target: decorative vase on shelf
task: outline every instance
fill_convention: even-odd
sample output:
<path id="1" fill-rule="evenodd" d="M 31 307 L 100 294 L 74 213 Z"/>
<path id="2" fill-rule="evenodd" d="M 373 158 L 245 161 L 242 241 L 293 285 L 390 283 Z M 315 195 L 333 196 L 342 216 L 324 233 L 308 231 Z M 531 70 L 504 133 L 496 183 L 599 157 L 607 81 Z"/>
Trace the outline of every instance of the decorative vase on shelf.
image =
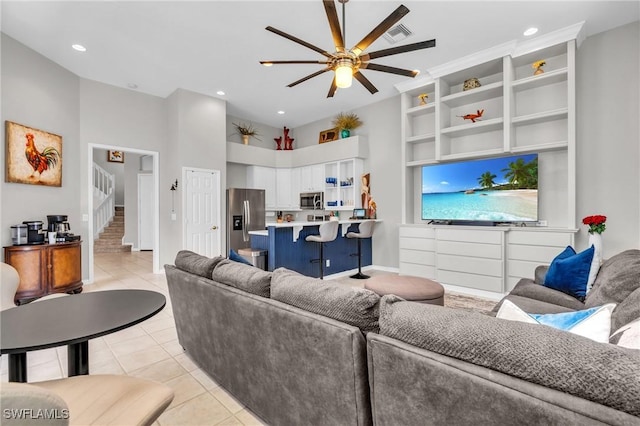
<path id="1" fill-rule="evenodd" d="M 346 138 L 350 137 L 350 129 L 342 129 L 340 133 L 341 138 Z"/>
<path id="2" fill-rule="evenodd" d="M 598 259 L 598 264 L 602 264 L 603 254 L 603 248 L 602 235 L 599 233 L 593 232 L 595 233 L 589 233 L 589 238 L 588 243 L 589 247 L 594 246 L 594 259 Z"/>
<path id="3" fill-rule="evenodd" d="M 240 135 L 242 136 L 242 140 L 244 145 L 248 145 L 249 143 L 249 135 Z"/>

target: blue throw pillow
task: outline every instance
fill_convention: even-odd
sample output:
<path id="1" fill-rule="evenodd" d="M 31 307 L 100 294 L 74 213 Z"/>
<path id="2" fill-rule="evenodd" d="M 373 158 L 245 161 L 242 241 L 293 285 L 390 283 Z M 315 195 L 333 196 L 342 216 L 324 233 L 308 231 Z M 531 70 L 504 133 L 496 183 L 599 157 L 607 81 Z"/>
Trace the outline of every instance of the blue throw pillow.
<path id="1" fill-rule="evenodd" d="M 582 301 L 586 295 L 588 278 L 594 253 L 594 247 L 592 246 L 578 254 L 575 251 L 570 245 L 564 251 L 554 258 L 548 270 L 545 278 L 544 285 L 568 294 Z"/>
<path id="2" fill-rule="evenodd" d="M 243 263 L 248 265 L 253 266 L 250 262 L 243 257 L 238 254 L 237 252 L 232 249 L 231 249 L 229 253 L 228 259 L 236 262 Z"/>

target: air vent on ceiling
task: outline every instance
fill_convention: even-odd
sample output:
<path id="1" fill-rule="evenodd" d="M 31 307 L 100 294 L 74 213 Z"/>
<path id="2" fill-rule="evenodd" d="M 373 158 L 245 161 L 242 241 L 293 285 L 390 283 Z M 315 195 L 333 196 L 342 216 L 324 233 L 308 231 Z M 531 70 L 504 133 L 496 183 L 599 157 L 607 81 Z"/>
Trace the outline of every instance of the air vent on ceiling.
<path id="1" fill-rule="evenodd" d="M 384 38 L 391 44 L 394 44 L 405 39 L 413 33 L 405 25 L 401 24 L 393 27 L 383 34 Z"/>

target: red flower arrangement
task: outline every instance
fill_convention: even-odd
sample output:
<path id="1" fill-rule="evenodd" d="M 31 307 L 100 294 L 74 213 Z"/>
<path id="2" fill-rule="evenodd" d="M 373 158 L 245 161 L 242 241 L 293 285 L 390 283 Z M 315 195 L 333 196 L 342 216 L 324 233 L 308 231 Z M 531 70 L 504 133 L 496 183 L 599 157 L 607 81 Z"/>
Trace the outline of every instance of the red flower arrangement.
<path id="1" fill-rule="evenodd" d="M 600 215 L 594 215 L 592 216 L 588 216 L 583 218 L 582 223 L 589 226 L 588 232 L 591 234 L 596 233 L 600 234 L 605 231 L 606 227 L 605 224 L 606 220 L 606 216 Z"/>

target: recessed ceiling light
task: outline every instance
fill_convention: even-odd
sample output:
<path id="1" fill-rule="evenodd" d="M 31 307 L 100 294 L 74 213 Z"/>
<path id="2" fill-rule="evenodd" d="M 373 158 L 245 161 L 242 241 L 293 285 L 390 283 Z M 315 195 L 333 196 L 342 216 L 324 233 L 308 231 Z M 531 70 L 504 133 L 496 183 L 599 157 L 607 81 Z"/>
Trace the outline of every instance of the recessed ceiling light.
<path id="1" fill-rule="evenodd" d="M 220 90 L 216 92 L 218 94 L 216 95 L 223 96 L 225 95 L 225 92 L 221 90 Z"/>
<path id="2" fill-rule="evenodd" d="M 281 110 L 277 111 L 277 113 L 281 115 L 285 114 L 285 111 Z"/>
<path id="3" fill-rule="evenodd" d="M 81 52 L 85 52 L 86 50 L 86 49 L 83 45 L 79 44 L 73 44 L 72 47 L 74 49 Z"/>
<path id="4" fill-rule="evenodd" d="M 133 89 L 137 89 L 138 87 L 138 85 L 134 83 L 128 83 L 127 86 L 128 88 Z"/>
<path id="5" fill-rule="evenodd" d="M 530 27 L 532 28 L 529 28 L 525 31 L 524 31 L 523 35 L 526 36 L 530 36 L 535 34 L 538 32 L 538 28 L 534 27 Z"/>

